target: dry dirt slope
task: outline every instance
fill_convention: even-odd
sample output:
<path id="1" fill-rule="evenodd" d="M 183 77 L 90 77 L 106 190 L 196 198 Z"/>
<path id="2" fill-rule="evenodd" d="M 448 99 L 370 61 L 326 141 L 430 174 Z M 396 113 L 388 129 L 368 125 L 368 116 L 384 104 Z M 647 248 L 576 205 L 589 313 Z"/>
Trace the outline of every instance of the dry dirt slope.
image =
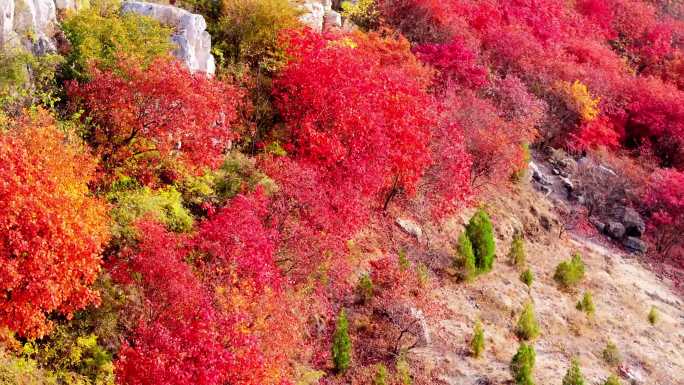
<path id="1" fill-rule="evenodd" d="M 429 320 L 433 339 L 431 346 L 413 351 L 411 357 L 427 371 L 435 384 L 503 384 L 511 382 L 508 365 L 519 344 L 512 331 L 522 306 L 529 298 L 534 302 L 542 333 L 534 343 L 537 353 L 535 376 L 538 385 L 560 385 L 572 357 L 578 357 L 588 384 L 602 384 L 604 379 L 615 370 L 602 361 L 601 352 L 609 339 L 617 345 L 624 359 L 625 365 L 648 385 L 684 385 L 684 307 L 682 299 L 672 291 L 670 285 L 642 266 L 637 260 L 621 251 L 607 248 L 590 239 L 573 234 L 558 239 L 558 220 L 552 213 L 553 203 L 526 185 L 511 198 L 500 197 L 487 203 L 497 232 L 497 260 L 494 271 L 468 284 L 458 283 L 448 278 L 436 285 L 434 295 L 442 311 Z M 576 291 L 570 293 L 559 290 L 553 279 L 555 265 L 578 251 L 584 256 L 587 274 Z M 530 292 L 519 279 L 519 272 L 505 262 L 511 239 L 515 228 L 525 230 L 528 263 L 536 276 Z M 486 336 L 486 353 L 478 361 L 470 357 L 466 349 L 476 318 L 483 320 Z M 463 217 L 450 222 L 442 232 L 442 266 L 448 264 L 447 256 L 451 252 L 447 241 L 458 234 L 470 213 L 464 213 Z M 592 320 L 574 306 L 585 290 L 593 292 L 596 313 Z M 652 304 L 659 310 L 660 320 L 654 327 L 646 319 Z"/>

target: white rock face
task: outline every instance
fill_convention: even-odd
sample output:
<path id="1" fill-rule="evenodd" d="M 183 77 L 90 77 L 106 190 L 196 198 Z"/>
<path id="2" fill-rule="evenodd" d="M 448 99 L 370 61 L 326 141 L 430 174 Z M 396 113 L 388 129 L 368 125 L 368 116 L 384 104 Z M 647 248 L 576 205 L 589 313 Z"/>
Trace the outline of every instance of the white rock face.
<path id="1" fill-rule="evenodd" d="M 77 0 L 0 0 L 0 48 L 4 48 L 16 46 L 21 46 L 37 54 L 42 54 L 55 50 L 54 36 L 58 33 L 57 10 L 79 9 L 81 2 Z"/>
<path id="2" fill-rule="evenodd" d="M 331 0 L 305 0 L 301 7 L 305 13 L 300 16 L 300 21 L 314 30 L 319 33 L 333 28 L 340 28 L 342 25 L 342 19 L 340 14 L 332 9 L 332 4 Z"/>
<path id="3" fill-rule="evenodd" d="M 151 17 L 166 25 L 174 27 L 176 31 L 171 38 L 177 45 L 174 55 L 185 63 L 192 72 L 200 71 L 209 74 L 215 74 L 215 60 L 211 52 L 211 38 L 206 29 L 206 23 L 203 16 L 191 13 L 187 11 L 173 6 L 133 1 L 125 1 L 122 5 L 122 12 L 131 12 Z"/>

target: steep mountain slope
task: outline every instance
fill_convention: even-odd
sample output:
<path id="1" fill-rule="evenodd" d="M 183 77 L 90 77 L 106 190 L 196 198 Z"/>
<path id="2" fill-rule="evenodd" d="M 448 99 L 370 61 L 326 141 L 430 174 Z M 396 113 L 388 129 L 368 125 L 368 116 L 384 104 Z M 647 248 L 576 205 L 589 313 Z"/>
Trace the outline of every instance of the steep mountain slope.
<path id="1" fill-rule="evenodd" d="M 619 371 L 626 380 L 632 379 L 641 384 L 684 384 L 684 306 L 668 281 L 658 277 L 632 256 L 604 245 L 600 235 L 589 237 L 573 232 L 558 236 L 561 223 L 552 211 L 555 203 L 527 185 L 509 197 L 497 195 L 487 201 L 497 236 L 497 261 L 493 271 L 470 283 L 457 283 L 451 279 L 442 279 L 433 293 L 441 311 L 429 319 L 434 341 L 429 347 L 414 350 L 412 355 L 430 375 L 435 384 L 502 384 L 510 381 L 509 364 L 519 345 L 513 331 L 523 305 L 528 299 L 534 303 L 542 334 L 533 342 L 537 353 L 535 376 L 538 384 L 559 384 L 573 357 L 578 357 L 589 384 L 602 383 L 611 372 Z M 574 291 L 562 291 L 553 279 L 554 270 L 558 263 L 569 258 L 575 252 L 581 253 L 586 266 L 586 276 Z M 519 270 L 505 262 L 510 243 L 515 229 L 524 230 L 528 265 L 536 277 L 530 291 L 519 279 Z M 483 321 L 486 336 L 485 353 L 480 359 L 471 358 L 468 345 L 476 319 Z M 441 258 L 434 264 L 448 266 L 451 250 L 446 239 L 454 239 L 469 216 L 464 215 L 449 225 L 442 237 Z M 624 360 L 620 368 L 611 367 L 602 360 L 602 352 L 609 340 L 616 344 Z M 592 318 L 574 307 L 585 291 L 592 291 L 596 310 Z M 647 316 L 652 305 L 657 308 L 661 319 L 654 325 L 649 324 Z"/>

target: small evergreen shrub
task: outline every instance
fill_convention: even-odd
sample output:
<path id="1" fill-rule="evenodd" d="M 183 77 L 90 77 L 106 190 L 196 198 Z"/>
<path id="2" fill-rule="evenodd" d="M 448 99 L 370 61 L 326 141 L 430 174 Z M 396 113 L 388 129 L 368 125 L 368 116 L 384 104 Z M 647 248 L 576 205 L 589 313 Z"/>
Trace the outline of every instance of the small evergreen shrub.
<path id="1" fill-rule="evenodd" d="M 534 279 L 534 274 L 529 268 L 522 272 L 519 279 L 529 287 L 531 287 L 532 284 Z"/>
<path id="2" fill-rule="evenodd" d="M 655 306 L 652 306 L 649 312 L 648 316 L 648 320 L 651 325 L 655 325 L 659 318 L 659 315 L 657 310 Z"/>
<path id="3" fill-rule="evenodd" d="M 457 247 L 458 255 L 455 261 L 456 265 L 459 270 L 460 278 L 465 281 L 472 281 L 477 276 L 477 272 L 475 256 L 471 242 L 465 231 L 459 235 Z"/>
<path id="4" fill-rule="evenodd" d="M 478 320 L 475 325 L 472 338 L 470 344 L 472 354 L 475 358 L 479 358 L 484 350 L 484 346 L 485 342 L 484 333 L 482 323 Z"/>
<path id="5" fill-rule="evenodd" d="M 610 375 L 606 380 L 603 385 L 622 385 L 622 384 L 618 378 L 618 377 L 614 375 Z"/>
<path id="6" fill-rule="evenodd" d="M 396 369 L 398 380 L 400 385 L 411 385 L 412 382 L 409 365 L 404 353 L 402 353 L 397 361 L 395 369 Z"/>
<path id="7" fill-rule="evenodd" d="M 358 283 L 357 288 L 360 298 L 363 303 L 368 303 L 372 299 L 374 292 L 374 288 L 371 276 L 366 273 L 361 276 Z"/>
<path id="8" fill-rule="evenodd" d="M 595 312 L 595 306 L 593 302 L 592 292 L 586 291 L 581 300 L 577 302 L 576 306 L 577 310 L 584 311 L 588 316 L 593 316 Z"/>
<path id="9" fill-rule="evenodd" d="M 539 334 L 539 326 L 535 316 L 534 307 L 531 302 L 527 302 L 524 307 L 522 313 L 521 313 L 516 326 L 515 333 L 521 340 L 529 341 L 535 339 Z"/>
<path id="10" fill-rule="evenodd" d="M 510 371 L 516 385 L 534 385 L 533 375 L 532 373 L 535 365 L 536 353 L 533 346 L 522 343 L 513 358 L 510 364 Z"/>
<path id="11" fill-rule="evenodd" d="M 382 364 L 377 364 L 375 374 L 373 380 L 373 385 L 387 385 L 388 383 L 388 372 L 386 367 Z"/>
<path id="12" fill-rule="evenodd" d="M 333 336 L 332 355 L 335 370 L 339 373 L 345 372 L 349 367 L 351 363 L 352 346 L 350 337 L 348 331 L 348 322 L 345 310 L 343 308 L 339 314 L 337 319 L 336 328 Z"/>
<path id="13" fill-rule="evenodd" d="M 586 383 L 580 369 L 578 360 L 573 358 L 571 365 L 563 379 L 562 385 L 585 385 Z"/>
<path id="14" fill-rule="evenodd" d="M 405 250 L 404 249 L 400 249 L 398 253 L 399 263 L 400 268 L 403 272 L 404 271 L 408 270 L 410 267 L 410 261 Z"/>
<path id="15" fill-rule="evenodd" d="M 557 267 L 555 271 L 554 278 L 558 284 L 565 288 L 570 288 L 580 282 L 584 276 L 585 270 L 585 266 L 579 253 L 575 253 L 570 260 L 561 262 Z"/>
<path id="16" fill-rule="evenodd" d="M 514 235 L 508 256 L 510 264 L 520 269 L 524 268 L 526 263 L 526 259 L 524 247 L 524 241 L 522 233 L 518 232 Z"/>
<path id="17" fill-rule="evenodd" d="M 608 364 L 612 366 L 617 366 L 622 362 L 622 358 L 620 353 L 617 347 L 613 342 L 609 341 L 606 345 L 602 352 L 602 357 L 604 361 Z"/>
<path id="18" fill-rule="evenodd" d="M 478 273 L 485 273 L 492 269 L 495 256 L 495 245 L 493 231 L 493 227 L 489 216 L 485 210 L 479 209 L 470 220 L 466 227 L 466 233 L 472 245 L 475 258 L 475 263 Z"/>

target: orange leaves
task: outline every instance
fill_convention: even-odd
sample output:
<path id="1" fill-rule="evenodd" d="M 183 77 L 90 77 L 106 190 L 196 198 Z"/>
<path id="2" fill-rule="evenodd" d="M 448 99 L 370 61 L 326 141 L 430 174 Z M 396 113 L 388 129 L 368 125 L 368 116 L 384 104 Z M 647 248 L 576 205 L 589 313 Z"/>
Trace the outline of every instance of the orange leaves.
<path id="1" fill-rule="evenodd" d="M 50 330 L 50 323 L 46 318 L 47 313 L 57 311 L 67 316 L 98 299 L 97 294 L 88 289 L 100 270 L 100 251 L 108 239 L 107 219 L 104 204 L 89 195 L 87 184 L 92 178 L 96 163 L 80 146 L 64 136 L 54 125 L 52 118 L 45 112 L 40 110 L 24 116 L 16 122 L 10 131 L 0 136 L 0 157 L 3 161 L 0 172 L 0 234 L 0 323 L 25 336 L 40 337 Z"/>

